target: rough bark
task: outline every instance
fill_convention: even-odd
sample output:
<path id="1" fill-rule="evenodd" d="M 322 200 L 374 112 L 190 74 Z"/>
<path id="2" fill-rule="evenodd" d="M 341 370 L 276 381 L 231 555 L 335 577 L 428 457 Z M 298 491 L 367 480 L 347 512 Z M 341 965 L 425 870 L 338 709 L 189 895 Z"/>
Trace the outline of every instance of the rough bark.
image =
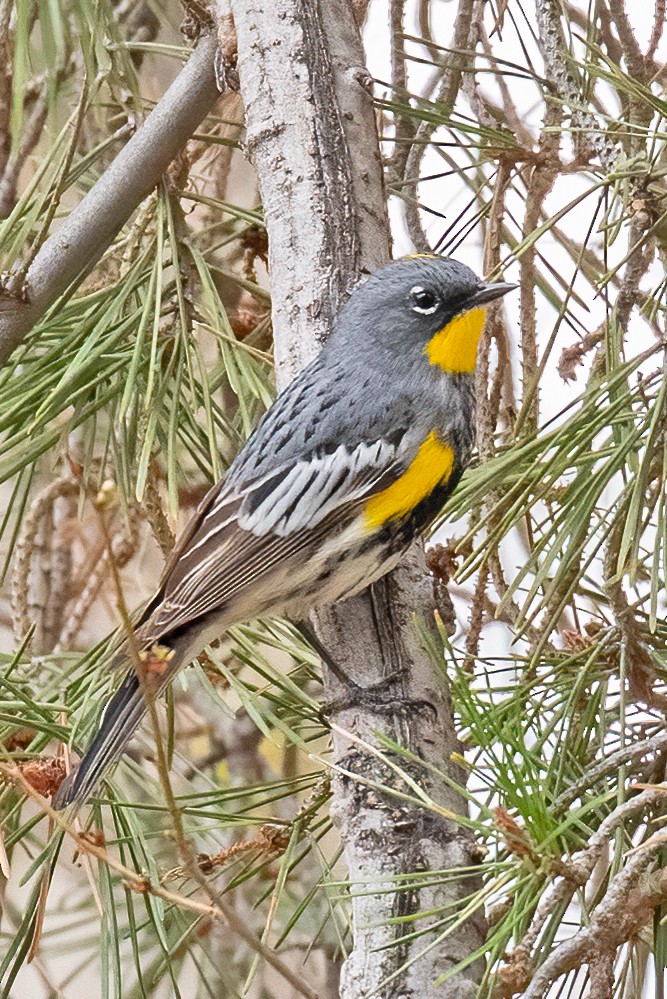
<path id="1" fill-rule="evenodd" d="M 409 793 L 409 788 L 357 740 L 377 745 L 380 731 L 461 782 L 462 776 L 450 759 L 457 747 L 450 702 L 444 682 L 420 643 L 413 616 L 418 611 L 428 628 L 433 628 L 434 596 L 419 553 L 415 552 L 394 575 L 345 605 L 318 613 L 316 627 L 331 656 L 362 686 L 381 685 L 384 693 L 407 705 L 407 710 L 390 716 L 354 699 L 354 688 L 346 689 L 324 667 L 327 696 L 339 706 L 332 718 L 335 765 L 333 815 L 343 838 L 351 879 L 364 885 L 352 898 L 354 944 L 342 973 L 341 996 L 349 998 L 433 996 L 437 978 L 481 945 L 484 920 L 470 920 L 459 933 L 426 950 L 434 938 L 427 933 L 414 942 L 407 939 L 415 927 L 394 919 L 450 904 L 475 887 L 470 880 L 395 892 L 400 874 L 474 865 L 474 846 L 468 833 L 455 821 L 372 786 L 381 783 Z M 314 355 L 329 332 L 337 308 L 362 271 L 374 269 L 388 258 L 388 231 L 374 114 L 363 67 L 363 50 L 348 4 L 341 0 L 321 4 L 296 0 L 231 0 L 238 41 L 238 70 L 246 110 L 247 148 L 257 170 L 268 229 L 275 346 L 279 383 L 283 385 Z M 412 768 L 397 760 L 444 810 L 464 813 L 464 800 L 416 763 Z M 449 980 L 439 993 L 454 999 L 471 999 L 481 972 L 478 961 Z M 408 706 L 413 699 L 430 705 L 419 709 Z"/>
<path id="2" fill-rule="evenodd" d="M 168 166 L 212 108 L 219 94 L 214 67 L 217 38 L 210 36 L 203 39 L 182 71 L 145 121 L 119 153 L 110 166 L 78 205 L 46 240 L 31 263 L 22 288 L 14 289 L 11 275 L 6 283 L 9 290 L 0 293 L 0 363 L 4 363 L 33 326 L 70 286 L 79 283 L 101 257 L 135 209 L 153 189 Z"/>
<path id="3" fill-rule="evenodd" d="M 345 12 L 337 17 L 342 31 L 332 46 L 328 44 L 316 4 L 282 3 L 269 5 L 252 2 L 231 4 L 238 34 L 240 88 L 246 104 L 246 149 L 257 170 L 270 236 L 270 257 L 276 363 L 279 388 L 286 384 L 316 353 L 330 331 L 333 316 L 363 266 L 372 269 L 387 261 L 389 253 L 386 214 L 381 196 L 381 168 L 370 99 L 363 88 L 367 75 L 355 25 Z M 347 134 L 355 147 L 366 145 L 364 170 L 354 170 L 347 151 Z M 335 4 L 331 11 L 332 20 L 343 4 Z M 348 59 L 352 50 L 359 59 Z"/>

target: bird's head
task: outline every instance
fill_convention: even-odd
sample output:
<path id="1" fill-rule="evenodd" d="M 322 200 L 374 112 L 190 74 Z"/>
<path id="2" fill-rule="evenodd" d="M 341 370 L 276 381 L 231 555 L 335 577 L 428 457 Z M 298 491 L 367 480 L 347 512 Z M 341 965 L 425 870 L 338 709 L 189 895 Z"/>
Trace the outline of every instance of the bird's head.
<path id="1" fill-rule="evenodd" d="M 478 342 L 483 327 L 485 306 L 518 286 L 503 282 L 484 282 L 466 265 L 452 259 L 435 255 L 416 255 L 399 259 L 377 271 L 355 288 L 337 323 L 337 334 L 348 336 L 363 350 L 364 344 L 386 348 L 399 356 L 408 349 L 416 348 L 424 352 L 431 363 L 451 373 L 471 372 L 475 366 Z"/>

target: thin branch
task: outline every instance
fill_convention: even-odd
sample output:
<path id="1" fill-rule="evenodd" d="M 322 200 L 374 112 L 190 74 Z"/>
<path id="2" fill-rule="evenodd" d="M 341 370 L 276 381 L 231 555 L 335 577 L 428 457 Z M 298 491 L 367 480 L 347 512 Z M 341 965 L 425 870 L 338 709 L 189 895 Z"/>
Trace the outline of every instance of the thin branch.
<path id="1" fill-rule="evenodd" d="M 667 900 L 667 869 L 663 868 L 649 876 L 647 870 L 661 844 L 656 842 L 651 849 L 645 849 L 631 857 L 624 868 L 612 879 L 601 903 L 596 909 L 588 925 L 566 941 L 557 945 L 539 968 L 522 999 L 543 999 L 554 982 L 563 975 L 583 964 L 595 965 L 602 960 L 613 961 L 617 949 L 633 937 L 651 918 L 656 907 Z"/>
<path id="2" fill-rule="evenodd" d="M 78 495 L 79 485 L 70 475 L 53 481 L 35 498 L 22 522 L 15 553 L 12 578 L 12 605 L 15 639 L 20 643 L 33 627 L 37 627 L 46 614 L 50 595 L 50 587 L 47 579 L 36 603 L 34 597 L 31 604 L 31 592 L 35 587 L 35 581 L 32 577 L 33 572 L 50 574 L 50 557 L 53 540 L 53 526 L 44 535 L 44 523 L 46 516 L 51 517 L 56 500 Z M 58 600 L 62 601 L 63 593 L 58 593 Z"/>
<path id="3" fill-rule="evenodd" d="M 441 80 L 433 100 L 450 112 L 453 108 L 462 81 L 463 73 L 470 70 L 466 63 L 466 57 L 457 53 L 473 48 L 471 40 L 476 27 L 473 18 L 474 0 L 460 0 L 456 16 L 451 47 L 452 51 L 446 55 Z M 430 245 L 421 225 L 417 188 L 421 162 L 432 134 L 436 126 L 424 120 L 416 130 L 415 137 L 405 164 L 403 191 L 405 195 L 405 215 L 408 231 L 417 251 L 427 253 L 430 249 Z"/>
<path id="4" fill-rule="evenodd" d="M 620 41 L 627 66 L 631 76 L 638 81 L 646 81 L 647 76 L 655 73 L 655 66 L 650 64 L 642 53 L 626 11 L 624 0 L 606 0 Z"/>
<path id="5" fill-rule="evenodd" d="M 579 780 L 574 783 L 555 799 L 552 806 L 555 811 L 565 810 L 570 807 L 577 798 L 586 792 L 590 792 L 601 779 L 613 773 L 617 773 L 621 767 L 629 765 L 635 766 L 648 756 L 655 756 L 667 750 L 667 732 L 662 732 L 652 737 L 623 747 L 609 755 L 586 771 Z"/>
<path id="6" fill-rule="evenodd" d="M 627 652 L 629 693 L 631 697 L 640 699 L 647 703 L 653 703 L 656 696 L 662 704 L 663 698 L 651 689 L 656 678 L 656 669 L 642 639 L 642 632 L 626 594 L 619 574 L 618 559 L 626 518 L 618 516 L 610 533 L 604 560 L 604 586 L 614 620 L 620 632 Z"/>
<path id="7" fill-rule="evenodd" d="M 393 98 L 397 101 L 408 101 L 408 96 L 404 30 L 405 0 L 390 0 L 391 79 Z M 391 157 L 387 164 L 389 185 L 393 181 L 399 182 L 403 179 L 406 161 L 412 147 L 411 143 L 415 133 L 415 124 L 411 117 L 396 110 L 394 114 L 394 143 Z"/>
<path id="8" fill-rule="evenodd" d="M 591 837 L 588 847 L 565 865 L 562 876 L 550 891 L 544 895 L 525 935 L 510 956 L 510 965 L 521 968 L 530 967 L 531 953 L 551 913 L 558 909 L 563 911 L 578 889 L 586 885 L 616 830 L 627 822 L 630 817 L 643 814 L 664 800 L 667 785 L 657 785 L 644 791 L 620 805 L 605 818 Z M 541 999 L 553 981 L 566 971 L 588 961 L 590 955 L 599 956 L 603 951 L 601 939 L 594 945 L 588 937 L 590 927 L 567 941 L 553 952 L 539 968 L 525 994 L 523 999 Z M 641 854 L 641 861 L 633 867 L 628 880 L 622 882 L 627 886 L 641 874 L 657 849 L 657 844 L 654 848 L 644 849 Z M 599 926 L 603 921 L 611 891 L 611 886 L 601 904 L 601 911 L 596 910 L 591 921 L 591 927 L 596 920 Z M 618 888 L 617 881 L 630 867 L 633 858 L 612 883 Z M 621 935 L 614 947 L 624 941 Z M 560 952 L 561 957 L 551 960 Z"/>
<path id="9" fill-rule="evenodd" d="M 89 192 L 44 244 L 31 264 L 20 296 L 4 294 L 0 296 L 0 363 L 4 363 L 33 326 L 66 291 L 79 283 L 101 257 L 138 205 L 151 192 L 170 163 L 214 105 L 219 95 L 214 68 L 217 40 L 212 34 L 202 40 L 177 78 L 138 130 Z"/>
<path id="10" fill-rule="evenodd" d="M 667 4 L 666 0 L 655 0 L 654 23 L 651 36 L 645 58 L 650 64 L 654 64 L 654 58 L 659 44 L 663 35 L 667 18 Z"/>
<path id="11" fill-rule="evenodd" d="M 584 142 L 596 152 L 605 171 L 612 172 L 621 149 L 600 125 L 597 118 L 584 101 L 579 71 L 570 53 L 566 42 L 561 19 L 561 9 L 559 0 L 537 0 L 537 10 L 541 52 L 545 63 L 545 76 L 551 83 L 558 98 L 569 106 L 572 115 L 573 137 L 575 144 Z M 585 160 L 587 153 L 582 148 L 577 151 Z"/>

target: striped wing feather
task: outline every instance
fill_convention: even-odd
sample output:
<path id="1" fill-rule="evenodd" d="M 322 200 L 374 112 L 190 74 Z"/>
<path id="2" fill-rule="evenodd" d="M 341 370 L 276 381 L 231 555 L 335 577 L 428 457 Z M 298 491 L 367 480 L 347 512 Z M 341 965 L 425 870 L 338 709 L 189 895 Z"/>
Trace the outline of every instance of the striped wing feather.
<path id="1" fill-rule="evenodd" d="M 140 636 L 147 641 L 159 640 L 220 608 L 243 589 L 259 582 L 272 570 L 303 552 L 317 547 L 331 531 L 353 521 L 369 497 L 387 487 L 402 473 L 404 462 L 397 460 L 398 443 L 384 440 L 370 444 L 362 443 L 353 449 L 342 446 L 331 453 L 311 457 L 252 480 L 218 485 L 208 494 L 178 542 L 164 574 L 161 589 L 149 609 L 150 616 L 141 627 Z"/>

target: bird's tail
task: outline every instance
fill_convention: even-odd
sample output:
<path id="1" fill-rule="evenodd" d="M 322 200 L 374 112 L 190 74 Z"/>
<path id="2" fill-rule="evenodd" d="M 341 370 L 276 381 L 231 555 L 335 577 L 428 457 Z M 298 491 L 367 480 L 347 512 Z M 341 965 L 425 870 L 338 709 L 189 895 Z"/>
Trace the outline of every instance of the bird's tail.
<path id="1" fill-rule="evenodd" d="M 97 732 L 77 768 L 71 772 L 59 787 L 53 800 L 53 807 L 59 810 L 71 805 L 81 806 L 96 789 L 105 774 L 121 756 L 147 710 L 144 685 L 150 683 L 151 697 L 158 697 L 168 685 L 183 661 L 183 657 L 171 651 L 168 658 L 163 661 L 158 672 L 153 672 L 142 683 L 135 670 L 131 669 L 109 703 L 103 715 Z"/>

